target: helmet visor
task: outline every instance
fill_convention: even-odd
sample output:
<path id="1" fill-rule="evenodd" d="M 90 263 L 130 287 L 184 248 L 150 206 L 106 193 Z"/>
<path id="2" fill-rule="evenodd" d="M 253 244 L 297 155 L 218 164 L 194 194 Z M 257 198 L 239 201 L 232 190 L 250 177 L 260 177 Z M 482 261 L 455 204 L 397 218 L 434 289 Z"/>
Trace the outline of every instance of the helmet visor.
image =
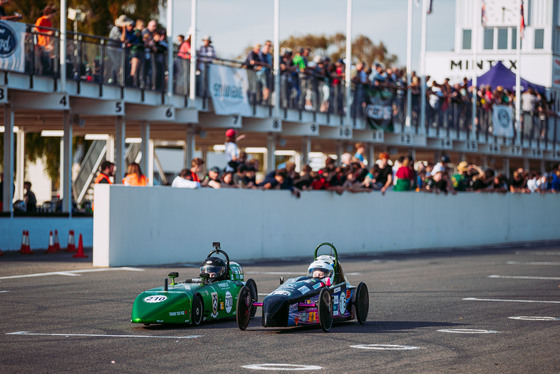
<path id="1" fill-rule="evenodd" d="M 314 267 L 316 268 L 310 268 L 308 274 L 309 277 L 316 278 L 320 278 L 331 277 L 332 273 L 330 270 L 318 267 Z"/>
<path id="2" fill-rule="evenodd" d="M 209 264 L 201 267 L 200 272 L 202 276 L 202 274 L 210 276 L 208 277 L 210 278 L 214 278 L 220 275 L 223 271 L 223 267 L 215 265 Z"/>

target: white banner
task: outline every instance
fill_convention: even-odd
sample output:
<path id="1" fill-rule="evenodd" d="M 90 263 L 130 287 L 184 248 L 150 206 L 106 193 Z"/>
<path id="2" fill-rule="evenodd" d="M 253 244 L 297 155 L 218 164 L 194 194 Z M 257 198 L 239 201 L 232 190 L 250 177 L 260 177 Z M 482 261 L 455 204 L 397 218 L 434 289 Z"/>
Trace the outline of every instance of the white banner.
<path id="1" fill-rule="evenodd" d="M 233 68 L 212 64 L 208 66 L 209 74 L 209 93 L 212 98 L 215 112 L 216 114 L 225 115 L 229 115 L 236 114 L 246 116 L 252 115 L 252 113 L 247 93 L 248 89 L 248 78 L 246 69 Z"/>
<path id="2" fill-rule="evenodd" d="M 501 105 L 495 105 L 493 108 L 492 120 L 493 126 L 493 135 L 503 137 L 509 138 L 513 138 L 514 134 L 514 125 L 513 108 L 509 106 Z"/>
<path id="3" fill-rule="evenodd" d="M 24 23 L 5 21 L 0 21 L 0 70 L 21 72 L 25 72 L 25 50 L 24 46 L 25 40 L 25 30 L 26 26 Z"/>

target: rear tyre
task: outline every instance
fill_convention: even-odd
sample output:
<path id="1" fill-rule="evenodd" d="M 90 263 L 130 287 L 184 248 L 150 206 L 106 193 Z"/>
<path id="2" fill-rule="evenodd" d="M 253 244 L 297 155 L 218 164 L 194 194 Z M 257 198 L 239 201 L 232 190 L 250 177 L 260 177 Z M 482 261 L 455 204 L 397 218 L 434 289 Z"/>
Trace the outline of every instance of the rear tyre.
<path id="1" fill-rule="evenodd" d="M 246 285 L 249 289 L 251 297 L 252 303 L 253 304 L 257 302 L 258 302 L 258 294 L 256 282 L 252 279 L 248 279 L 250 280 L 247 280 Z M 251 313 L 251 317 L 252 319 L 255 315 L 257 310 L 257 306 L 252 306 Z"/>
<path id="2" fill-rule="evenodd" d="M 357 287 L 354 299 L 354 303 L 355 313 L 357 320 L 360 324 L 364 324 L 366 321 L 369 309 L 369 294 L 368 289 L 365 283 L 361 282 Z"/>
<path id="3" fill-rule="evenodd" d="M 318 302 L 319 322 L 322 329 L 326 332 L 330 331 L 333 323 L 333 304 L 332 295 L 328 288 L 322 288 L 320 293 Z"/>
<path id="4" fill-rule="evenodd" d="M 194 326 L 199 326 L 201 323 L 203 319 L 203 314 L 204 310 L 203 301 L 201 296 L 197 294 L 193 299 L 191 320 Z"/>
<path id="5" fill-rule="evenodd" d="M 250 288 L 246 285 L 241 288 L 239 293 L 237 302 L 236 311 L 236 319 L 238 327 L 242 330 L 245 330 L 248 326 L 251 317 L 253 305 L 252 297 Z"/>

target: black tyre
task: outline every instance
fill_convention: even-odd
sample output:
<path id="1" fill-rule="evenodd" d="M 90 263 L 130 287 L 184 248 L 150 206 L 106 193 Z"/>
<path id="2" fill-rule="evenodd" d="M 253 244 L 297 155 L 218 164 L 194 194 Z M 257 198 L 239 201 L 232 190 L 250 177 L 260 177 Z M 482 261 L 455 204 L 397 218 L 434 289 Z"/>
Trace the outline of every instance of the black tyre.
<path id="1" fill-rule="evenodd" d="M 318 305 L 319 321 L 321 328 L 326 332 L 330 331 L 333 323 L 333 301 L 331 291 L 327 288 L 322 288 L 319 296 Z"/>
<path id="2" fill-rule="evenodd" d="M 239 293 L 237 302 L 236 311 L 236 319 L 238 327 L 242 330 L 245 330 L 248 326 L 251 317 L 253 305 L 252 297 L 250 288 L 246 285 L 241 288 Z"/>
<path id="3" fill-rule="evenodd" d="M 195 296 L 193 300 L 192 307 L 191 319 L 194 326 L 198 326 L 202 323 L 204 310 L 203 301 L 201 296 L 197 294 Z"/>
<path id="4" fill-rule="evenodd" d="M 357 287 L 354 297 L 353 304 L 357 320 L 360 324 L 364 324 L 366 321 L 369 309 L 369 294 L 368 289 L 365 283 L 361 282 Z"/>
<path id="5" fill-rule="evenodd" d="M 258 292 L 256 282 L 252 279 L 248 279 L 245 285 L 249 288 L 251 296 L 252 304 L 258 302 Z M 252 319 L 255 315 L 257 310 L 257 306 L 252 306 L 251 313 L 251 317 Z"/>

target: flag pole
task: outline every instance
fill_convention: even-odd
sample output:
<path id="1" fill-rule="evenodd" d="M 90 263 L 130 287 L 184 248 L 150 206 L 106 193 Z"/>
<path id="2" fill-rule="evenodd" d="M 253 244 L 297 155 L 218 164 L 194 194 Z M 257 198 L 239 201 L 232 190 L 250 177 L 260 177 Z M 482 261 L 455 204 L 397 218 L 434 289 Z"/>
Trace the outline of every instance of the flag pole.
<path id="1" fill-rule="evenodd" d="M 517 60 L 516 71 L 516 91 L 515 114 L 516 128 L 518 132 L 518 144 L 522 144 L 520 142 L 522 138 L 520 133 L 521 129 L 521 92 L 520 81 L 521 59 L 521 41 L 522 35 L 523 9 L 523 0 L 519 0 L 518 25 L 518 29 L 516 37 L 516 56 Z"/>
<path id="2" fill-rule="evenodd" d="M 471 131 L 474 139 L 476 135 L 477 101 L 477 89 L 478 59 L 478 34 L 479 26 L 476 15 L 479 10 L 481 10 L 478 0 L 473 1 L 474 9 L 472 39 L 473 59 L 473 63 L 472 70 L 473 68 L 472 87 L 472 124 Z M 482 13 L 480 21 L 482 23 Z"/>
<path id="3" fill-rule="evenodd" d="M 420 125 L 424 130 L 427 134 L 426 127 L 426 71 L 425 67 L 426 47 L 426 32 L 427 27 L 426 23 L 427 19 L 427 7 L 426 5 L 428 0 L 422 0 L 422 7 L 421 40 L 420 63 L 421 87 L 421 102 Z"/>
<path id="4" fill-rule="evenodd" d="M 412 10 L 412 6 L 413 0 L 408 0 L 408 14 L 407 19 L 408 23 L 407 32 L 407 58 L 406 62 L 407 80 L 407 97 L 406 116 L 406 120 L 405 124 L 408 129 L 411 125 L 411 115 L 412 107 L 411 103 L 412 97 L 411 91 L 409 88 L 411 84 L 412 62 Z"/>

